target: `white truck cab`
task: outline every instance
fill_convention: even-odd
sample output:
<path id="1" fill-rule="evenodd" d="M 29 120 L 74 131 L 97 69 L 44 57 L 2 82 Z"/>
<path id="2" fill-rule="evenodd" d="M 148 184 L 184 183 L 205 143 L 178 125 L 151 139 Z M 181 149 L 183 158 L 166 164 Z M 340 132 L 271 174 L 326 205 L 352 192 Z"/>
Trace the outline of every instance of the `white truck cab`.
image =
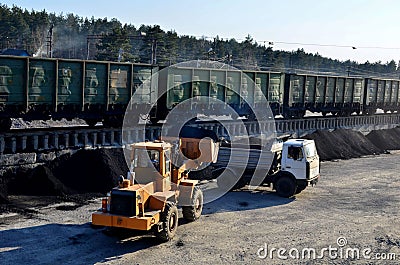
<path id="1" fill-rule="evenodd" d="M 282 153 L 281 170 L 283 172 L 287 172 L 293 175 L 298 180 L 312 180 L 319 177 L 319 159 L 314 141 L 313 140 L 299 139 L 291 139 L 283 143 Z"/>

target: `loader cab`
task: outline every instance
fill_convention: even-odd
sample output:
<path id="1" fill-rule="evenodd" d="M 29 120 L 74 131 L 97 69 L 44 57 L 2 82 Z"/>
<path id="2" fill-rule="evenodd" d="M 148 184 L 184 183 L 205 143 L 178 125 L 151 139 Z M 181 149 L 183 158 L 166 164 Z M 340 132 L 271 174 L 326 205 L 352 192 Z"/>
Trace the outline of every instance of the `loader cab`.
<path id="1" fill-rule="evenodd" d="M 171 175 L 171 146 L 169 143 L 161 142 L 145 142 L 141 143 L 132 144 L 131 163 L 130 171 L 135 173 L 135 178 L 140 184 L 141 182 L 145 183 L 156 180 L 158 178 L 166 178 L 170 179 Z"/>
<path id="2" fill-rule="evenodd" d="M 283 144 L 282 155 L 282 162 L 281 166 L 282 170 L 290 173 L 298 179 L 311 180 L 319 175 L 319 159 L 314 141 L 313 140 L 299 139 L 293 139 L 287 141 Z"/>

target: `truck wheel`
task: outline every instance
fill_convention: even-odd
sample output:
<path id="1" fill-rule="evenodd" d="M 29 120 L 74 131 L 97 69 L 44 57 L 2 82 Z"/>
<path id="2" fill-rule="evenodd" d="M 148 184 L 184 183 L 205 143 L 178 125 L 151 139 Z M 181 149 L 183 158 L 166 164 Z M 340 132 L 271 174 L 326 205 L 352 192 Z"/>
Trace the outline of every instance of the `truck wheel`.
<path id="1" fill-rule="evenodd" d="M 296 194 L 295 193 L 297 188 L 297 186 L 294 180 L 287 176 L 282 176 L 277 179 L 274 186 L 278 195 L 282 197 L 289 198 Z"/>
<path id="2" fill-rule="evenodd" d="M 303 185 L 298 185 L 296 190 L 295 194 L 299 194 L 300 193 L 305 189 L 306 189 L 307 186 Z"/>
<path id="3" fill-rule="evenodd" d="M 175 204 L 171 202 L 167 202 L 167 203 L 164 210 L 161 214 L 160 222 L 161 227 L 160 231 L 156 231 L 156 236 L 161 240 L 166 242 L 167 241 L 171 240 L 175 235 L 177 229 L 178 223 L 178 210 Z"/>
<path id="4" fill-rule="evenodd" d="M 200 218 L 202 212 L 203 204 L 203 194 L 201 190 L 197 187 L 195 185 L 190 203 L 190 206 L 182 206 L 182 211 L 184 219 L 185 219 L 190 222 L 194 221 Z"/>

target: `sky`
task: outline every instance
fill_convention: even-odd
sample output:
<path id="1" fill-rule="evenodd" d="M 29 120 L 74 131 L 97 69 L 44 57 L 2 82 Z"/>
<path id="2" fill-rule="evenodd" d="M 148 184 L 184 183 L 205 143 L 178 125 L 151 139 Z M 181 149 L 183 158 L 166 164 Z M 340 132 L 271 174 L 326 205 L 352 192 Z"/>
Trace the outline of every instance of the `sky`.
<path id="1" fill-rule="evenodd" d="M 400 29 L 399 25 L 400 1 L 396 0 L 318 0 L 282 0 L 278 1 L 262 0 L 201 0 L 197 1 L 181 0 L 121 0 L 117 1 L 95 0 L 71 0 L 65 1 L 43 0 L 22 0 L 8 1 L 0 0 L 2 4 L 9 6 L 15 5 L 24 9 L 41 11 L 45 10 L 50 13 L 65 14 L 72 13 L 81 17 L 108 18 L 115 18 L 124 23 L 131 24 L 137 27 L 141 25 L 160 25 L 164 31 L 173 30 L 179 35 L 203 36 L 212 38 L 216 36 L 243 41 L 248 34 L 260 44 L 268 46 L 268 42 L 273 42 L 272 49 L 291 51 L 301 48 L 308 52 L 317 53 L 323 56 L 344 61 L 349 59 L 361 63 L 368 61 L 372 63 L 380 61 L 385 63 L 391 60 L 400 61 Z"/>

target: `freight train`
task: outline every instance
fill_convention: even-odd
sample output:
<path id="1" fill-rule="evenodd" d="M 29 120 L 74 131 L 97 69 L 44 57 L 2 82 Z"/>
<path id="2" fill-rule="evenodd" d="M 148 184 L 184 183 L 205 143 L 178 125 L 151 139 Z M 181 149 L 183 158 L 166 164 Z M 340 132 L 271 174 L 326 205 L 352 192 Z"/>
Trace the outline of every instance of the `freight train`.
<path id="1" fill-rule="evenodd" d="M 184 100 L 198 96 L 204 96 L 210 99 L 200 102 L 201 109 L 212 109 L 213 99 L 217 99 L 232 107 L 238 115 L 251 119 L 255 118 L 251 108 L 261 102 L 262 96 L 257 91 L 261 91 L 268 101 L 273 115 L 281 115 L 284 119 L 304 117 L 306 111 L 321 112 L 324 117 L 328 113 L 339 116 L 347 116 L 353 114 L 373 115 L 378 108 L 384 111 L 399 112 L 400 106 L 399 79 L 290 73 L 267 71 L 243 71 L 227 69 L 176 67 L 170 67 L 161 75 L 154 75 L 162 68 L 154 65 L 135 63 L 125 63 L 82 60 L 58 59 L 6 56 L 0 56 L 0 130 L 8 130 L 11 125 L 11 118 L 23 118 L 27 120 L 42 119 L 81 118 L 92 126 L 101 120 L 105 126 L 121 126 L 126 107 L 134 92 L 136 105 L 151 106 L 150 118 L 153 123 L 164 119 L 171 109 Z M 174 88 L 161 95 L 167 86 Z"/>

